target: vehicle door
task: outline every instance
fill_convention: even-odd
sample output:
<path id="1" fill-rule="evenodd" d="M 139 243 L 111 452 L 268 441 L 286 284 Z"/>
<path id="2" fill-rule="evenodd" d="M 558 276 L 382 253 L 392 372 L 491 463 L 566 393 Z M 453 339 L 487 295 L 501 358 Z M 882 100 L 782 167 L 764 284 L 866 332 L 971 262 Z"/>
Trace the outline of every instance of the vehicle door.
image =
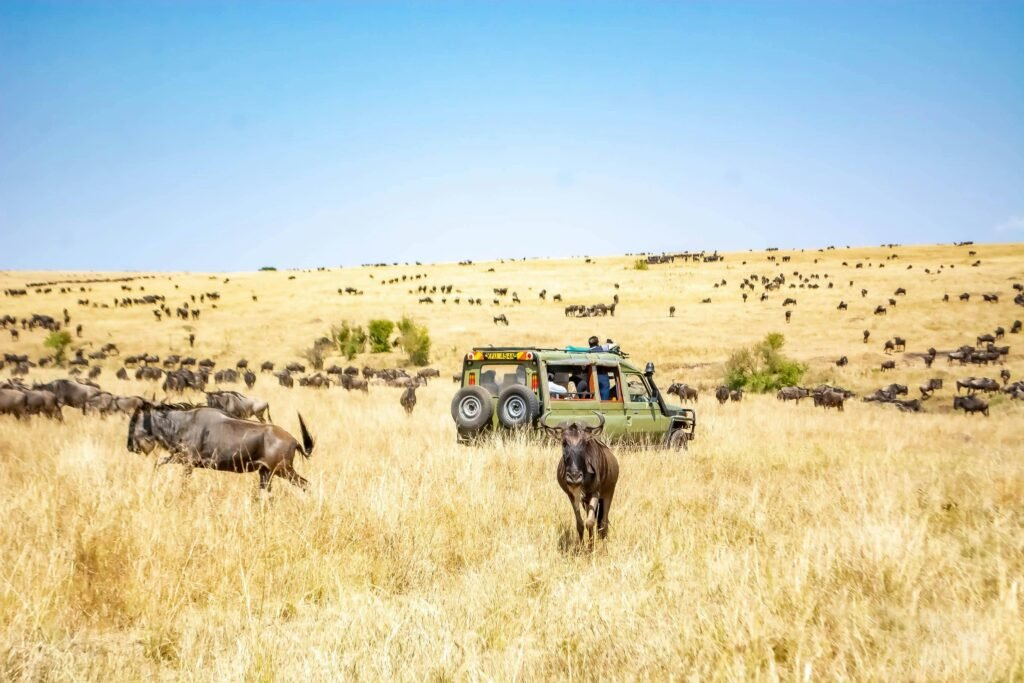
<path id="1" fill-rule="evenodd" d="M 661 412 L 652 391 L 645 378 L 641 373 L 629 370 L 622 370 L 622 390 L 624 401 L 626 431 L 631 440 L 657 440 L 661 438 L 664 427 L 660 423 Z"/>

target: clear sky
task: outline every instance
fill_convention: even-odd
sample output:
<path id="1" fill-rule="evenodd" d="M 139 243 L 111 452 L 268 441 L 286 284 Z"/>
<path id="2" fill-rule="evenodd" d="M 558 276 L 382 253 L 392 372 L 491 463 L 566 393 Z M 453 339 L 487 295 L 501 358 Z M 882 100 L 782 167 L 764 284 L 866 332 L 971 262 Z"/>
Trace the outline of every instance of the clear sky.
<path id="1" fill-rule="evenodd" d="M 277 3 L 140 2 L 0 3 L 0 269 L 224 270 L 518 256 L 921 242 L 1024 241 L 1024 2 L 839 2 L 788 3 L 665 2 Z"/>

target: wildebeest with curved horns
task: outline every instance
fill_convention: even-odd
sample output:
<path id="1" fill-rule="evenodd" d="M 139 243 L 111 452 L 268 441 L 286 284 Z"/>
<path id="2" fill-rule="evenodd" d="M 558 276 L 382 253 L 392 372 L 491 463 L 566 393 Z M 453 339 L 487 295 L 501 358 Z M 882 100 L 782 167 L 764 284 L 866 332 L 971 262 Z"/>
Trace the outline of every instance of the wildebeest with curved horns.
<path id="1" fill-rule="evenodd" d="M 261 488 L 270 491 L 272 476 L 280 476 L 305 490 L 309 483 L 294 470 L 293 461 L 296 450 L 309 459 L 315 443 L 299 413 L 298 417 L 302 440 L 301 444 L 283 428 L 270 424 L 260 424 L 232 417 L 218 409 L 181 404 L 155 404 L 146 402 L 133 413 L 128 427 L 127 448 L 130 452 L 149 454 L 159 445 L 171 453 L 157 465 L 177 462 L 186 465 L 188 474 L 195 467 L 240 473 L 259 471 Z"/>
<path id="2" fill-rule="evenodd" d="M 610 448 L 598 438 L 604 428 L 605 418 L 597 412 L 599 423 L 595 428 L 579 422 L 565 422 L 553 427 L 546 424 L 549 412 L 540 421 L 546 430 L 560 439 L 562 446 L 562 454 L 557 468 L 556 477 L 559 485 L 569 498 L 574 512 L 579 543 L 583 542 L 584 525 L 589 530 L 589 541 L 593 544 L 595 523 L 600 538 L 606 538 L 609 525 L 609 513 L 619 473 L 619 465 Z M 586 523 L 582 513 L 586 510 Z"/>

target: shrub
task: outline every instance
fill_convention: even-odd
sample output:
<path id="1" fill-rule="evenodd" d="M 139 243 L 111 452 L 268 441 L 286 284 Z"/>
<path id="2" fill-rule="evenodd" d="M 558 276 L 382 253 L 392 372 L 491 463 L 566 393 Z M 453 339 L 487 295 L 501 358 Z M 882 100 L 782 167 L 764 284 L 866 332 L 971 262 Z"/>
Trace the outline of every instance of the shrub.
<path id="1" fill-rule="evenodd" d="M 391 347 L 390 337 L 395 327 L 393 321 L 382 319 L 371 320 L 368 325 L 368 330 L 370 345 L 370 349 L 372 353 L 384 353 L 389 351 Z"/>
<path id="2" fill-rule="evenodd" d="M 641 258 L 635 260 L 633 267 L 636 270 L 645 271 L 649 269 L 649 264 L 645 258 Z"/>
<path id="3" fill-rule="evenodd" d="M 788 358 L 781 352 L 785 342 L 783 334 L 771 333 L 760 342 L 750 347 L 734 351 L 726 363 L 726 373 L 725 384 L 731 389 L 743 388 L 754 393 L 761 393 L 799 384 L 807 369 L 806 365 Z"/>
<path id="4" fill-rule="evenodd" d="M 426 326 L 417 326 L 414 321 L 406 316 L 398 324 L 399 336 L 399 343 L 408 356 L 411 363 L 417 366 L 426 366 L 429 362 L 431 342 Z"/>
<path id="5" fill-rule="evenodd" d="M 272 266 L 264 266 L 259 269 L 261 271 L 277 271 L 277 268 Z"/>
<path id="6" fill-rule="evenodd" d="M 322 347 L 318 345 L 314 345 L 303 352 L 303 355 L 310 364 L 314 370 L 322 370 L 324 363 L 324 359 Z"/>
<path id="7" fill-rule="evenodd" d="M 365 332 L 361 326 L 352 327 L 347 321 L 343 321 L 340 326 L 332 326 L 330 337 L 334 342 L 339 352 L 343 354 L 348 360 L 352 360 L 357 355 L 365 351 L 367 336 Z"/>
<path id="8" fill-rule="evenodd" d="M 66 330 L 58 330 L 50 333 L 44 341 L 44 346 L 54 350 L 54 355 L 55 361 L 58 365 L 63 366 L 65 361 L 67 348 L 72 342 L 71 334 Z"/>

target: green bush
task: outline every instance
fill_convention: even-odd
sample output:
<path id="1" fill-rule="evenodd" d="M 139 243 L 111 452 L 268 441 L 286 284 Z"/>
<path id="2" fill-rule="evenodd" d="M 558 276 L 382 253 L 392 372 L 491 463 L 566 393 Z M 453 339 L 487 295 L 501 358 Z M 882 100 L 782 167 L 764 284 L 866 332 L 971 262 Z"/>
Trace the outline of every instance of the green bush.
<path id="1" fill-rule="evenodd" d="M 783 334 L 771 333 L 760 342 L 750 347 L 735 351 L 726 362 L 726 373 L 725 384 L 731 389 L 743 388 L 754 393 L 762 393 L 776 390 L 783 387 L 798 385 L 807 369 L 806 365 L 788 358 L 781 352 L 785 342 Z"/>
<path id="2" fill-rule="evenodd" d="M 398 323 L 399 336 L 399 342 L 402 348 L 408 355 L 410 362 L 417 366 L 426 366 L 429 362 L 431 343 L 427 327 L 416 325 L 414 321 L 406 316 Z"/>
<path id="3" fill-rule="evenodd" d="M 332 326 L 330 337 L 334 342 L 339 352 L 343 354 L 348 360 L 354 359 L 356 355 L 365 351 L 367 339 L 367 335 L 361 326 L 352 327 L 348 321 L 344 321 L 340 326 Z"/>
<path id="4" fill-rule="evenodd" d="M 649 270 L 649 264 L 645 258 L 635 259 L 633 269 L 644 271 Z"/>
<path id="5" fill-rule="evenodd" d="M 44 346 L 54 350 L 54 357 L 57 364 L 63 366 L 65 361 L 67 348 L 72 342 L 71 334 L 66 330 L 58 330 L 50 333 L 44 341 Z"/>
<path id="6" fill-rule="evenodd" d="M 382 319 L 371 320 L 368 325 L 368 330 L 370 345 L 370 349 L 372 353 L 384 353 L 390 351 L 391 348 L 390 337 L 395 327 L 393 321 Z"/>

